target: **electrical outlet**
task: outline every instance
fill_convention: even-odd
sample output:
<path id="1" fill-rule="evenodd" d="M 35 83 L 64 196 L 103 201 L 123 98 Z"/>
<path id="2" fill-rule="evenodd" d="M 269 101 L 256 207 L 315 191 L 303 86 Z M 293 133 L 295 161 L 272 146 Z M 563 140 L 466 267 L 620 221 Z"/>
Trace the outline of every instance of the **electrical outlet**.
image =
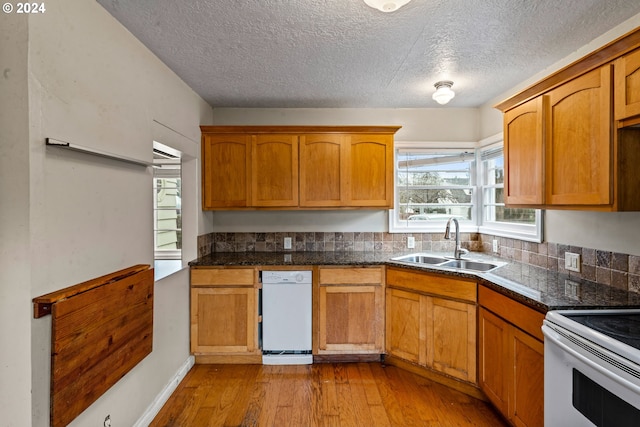
<path id="1" fill-rule="evenodd" d="M 565 252 L 565 269 L 570 271 L 579 272 L 581 271 L 581 262 L 580 258 L 581 258 L 580 254 L 573 253 L 569 252 Z"/>
<path id="2" fill-rule="evenodd" d="M 415 248 L 415 237 L 411 236 L 410 236 L 408 237 L 407 238 L 407 248 L 411 249 Z"/>
<path id="3" fill-rule="evenodd" d="M 497 239 L 493 239 L 492 244 L 492 251 L 495 253 L 497 253 L 499 249 L 498 245 L 498 241 Z"/>
<path id="4" fill-rule="evenodd" d="M 565 282 L 565 295 L 573 299 L 579 299 L 580 297 L 580 284 L 577 282 L 570 280 L 566 279 Z"/>
<path id="5" fill-rule="evenodd" d="M 284 241 L 283 245 L 284 249 L 292 249 L 292 238 L 290 237 L 284 237 Z"/>

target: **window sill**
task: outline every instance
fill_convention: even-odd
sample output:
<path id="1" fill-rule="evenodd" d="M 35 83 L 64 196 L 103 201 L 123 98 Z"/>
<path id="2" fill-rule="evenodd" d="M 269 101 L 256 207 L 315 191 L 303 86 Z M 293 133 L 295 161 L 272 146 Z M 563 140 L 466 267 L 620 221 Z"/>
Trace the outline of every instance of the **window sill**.
<path id="1" fill-rule="evenodd" d="M 171 275 L 183 269 L 182 260 L 154 260 L 154 280 L 158 281 Z"/>

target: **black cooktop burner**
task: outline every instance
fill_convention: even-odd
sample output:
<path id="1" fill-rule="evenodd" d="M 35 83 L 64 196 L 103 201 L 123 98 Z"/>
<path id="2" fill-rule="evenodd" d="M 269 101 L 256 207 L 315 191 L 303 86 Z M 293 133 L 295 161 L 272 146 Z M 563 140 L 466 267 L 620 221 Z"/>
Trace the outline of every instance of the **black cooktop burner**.
<path id="1" fill-rule="evenodd" d="M 620 341 L 628 345 L 640 350 L 640 314 L 571 314 L 566 316 L 575 321 L 610 337 Z"/>

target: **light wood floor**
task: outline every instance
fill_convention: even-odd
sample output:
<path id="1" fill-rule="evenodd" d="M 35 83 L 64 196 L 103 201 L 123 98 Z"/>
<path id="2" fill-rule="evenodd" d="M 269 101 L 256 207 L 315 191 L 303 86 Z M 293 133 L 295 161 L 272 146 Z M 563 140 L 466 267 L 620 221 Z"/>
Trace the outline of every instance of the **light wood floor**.
<path id="1" fill-rule="evenodd" d="M 290 366 L 248 365 L 194 365 L 150 426 L 155 427 L 256 426 L 292 426 L 296 427 L 317 426 L 403 426 L 483 426 L 500 427 L 506 425 L 496 412 L 486 403 L 396 367 L 373 363 L 321 364 Z"/>

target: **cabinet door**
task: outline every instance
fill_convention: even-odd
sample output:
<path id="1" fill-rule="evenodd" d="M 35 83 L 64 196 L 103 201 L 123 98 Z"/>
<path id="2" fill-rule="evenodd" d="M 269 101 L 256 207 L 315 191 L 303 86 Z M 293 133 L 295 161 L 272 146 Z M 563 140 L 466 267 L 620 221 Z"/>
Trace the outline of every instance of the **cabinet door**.
<path id="1" fill-rule="evenodd" d="M 345 206 L 362 207 L 393 207 L 393 135 L 375 135 L 355 134 L 347 137 L 347 162 L 347 190 Z"/>
<path id="2" fill-rule="evenodd" d="M 427 297 L 427 365 L 435 370 L 469 382 L 476 383 L 476 309 L 474 305 L 432 297 Z"/>
<path id="3" fill-rule="evenodd" d="M 541 96 L 504 113 L 504 165 L 505 175 L 504 179 L 505 203 L 509 205 L 540 205 L 544 203 L 543 196 L 544 192 L 543 163 L 544 154 L 543 149 L 543 100 L 548 99 Z"/>
<path id="4" fill-rule="evenodd" d="M 612 144 L 611 107 L 611 67 L 607 65 L 575 79 L 549 92 L 549 106 L 546 119 L 546 197 L 546 203 L 552 205 L 611 205 L 612 182 L 611 171 Z"/>
<path id="5" fill-rule="evenodd" d="M 202 197 L 203 209 L 246 207 L 250 205 L 250 187 L 251 149 L 250 136 L 243 134 L 223 134 L 217 135 L 203 134 L 202 141 Z"/>
<path id="6" fill-rule="evenodd" d="M 290 134 L 262 134 L 252 136 L 252 175 L 251 194 L 252 206 L 261 207 L 283 207 L 298 206 L 298 137 Z"/>
<path id="7" fill-rule="evenodd" d="M 388 354 L 412 362 L 422 364 L 426 364 L 426 331 L 426 298 L 416 293 L 407 292 L 395 289 L 387 289 L 386 294 L 386 349 Z"/>
<path id="8" fill-rule="evenodd" d="M 343 205 L 347 185 L 345 169 L 347 165 L 345 158 L 346 151 L 343 141 L 345 136 L 338 134 L 309 134 L 300 137 L 300 206 L 307 207 L 337 207 Z"/>
<path id="9" fill-rule="evenodd" d="M 231 353 L 258 353 L 257 338 L 257 289 L 253 288 L 191 288 L 191 353 L 214 353 L 218 354 Z"/>
<path id="10" fill-rule="evenodd" d="M 506 369 L 509 358 L 508 353 L 509 348 L 508 343 L 508 337 L 509 325 L 505 321 L 484 309 L 480 307 L 479 316 L 479 343 L 478 347 L 479 359 L 479 384 L 482 390 L 501 413 L 507 414 L 508 406 L 508 385 L 507 376 L 508 370 Z"/>
<path id="11" fill-rule="evenodd" d="M 639 49 L 619 59 L 615 62 L 615 120 L 621 120 L 635 116 L 640 115 L 640 49 Z"/>
<path id="12" fill-rule="evenodd" d="M 380 354 L 384 352 L 384 334 L 383 327 L 384 323 L 383 312 L 384 306 L 382 286 L 319 286 L 319 349 L 321 353 L 347 353 L 351 354 L 366 353 Z"/>
<path id="13" fill-rule="evenodd" d="M 510 354 L 513 359 L 508 365 L 513 367 L 509 390 L 509 418 L 515 426 L 542 426 L 544 419 L 544 356 L 543 343 L 514 327 L 510 328 Z"/>

